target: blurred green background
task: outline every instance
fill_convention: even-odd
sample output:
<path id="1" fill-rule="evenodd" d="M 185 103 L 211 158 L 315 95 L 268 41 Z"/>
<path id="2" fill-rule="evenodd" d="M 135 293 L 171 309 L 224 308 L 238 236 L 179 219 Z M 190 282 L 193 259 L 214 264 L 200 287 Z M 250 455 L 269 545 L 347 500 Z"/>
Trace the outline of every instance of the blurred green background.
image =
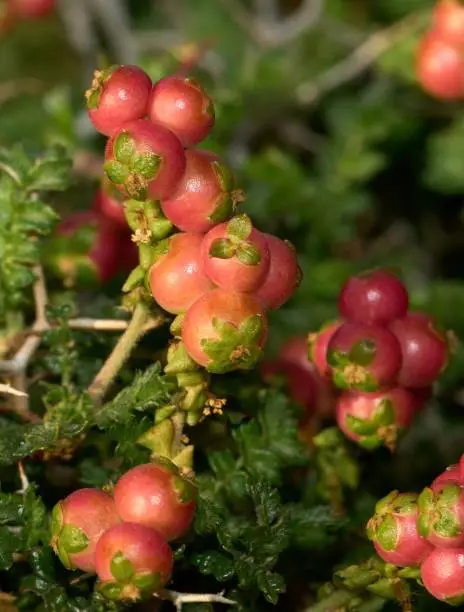
<path id="1" fill-rule="evenodd" d="M 60 0 L 55 15 L 38 21 L 19 23 L 0 38 L 0 144 L 9 146 L 19 141 L 37 150 L 57 141 L 67 144 L 81 157 L 84 152 L 102 153 L 103 142 L 90 127 L 83 111 L 83 94 L 92 70 L 105 62 L 140 63 L 155 80 L 187 62 L 215 101 L 217 120 L 213 135 L 202 146 L 221 153 L 234 167 L 247 194 L 245 207 L 260 228 L 295 242 L 305 277 L 299 291 L 286 307 L 274 314 L 269 349 L 272 353 L 287 336 L 316 329 L 323 321 L 336 315 L 336 299 L 340 285 L 352 272 L 380 265 L 400 269 L 408 285 L 414 306 L 427 309 L 460 337 L 464 337 L 464 281 L 461 265 L 464 253 L 463 199 L 464 189 L 464 109 L 462 104 L 437 102 L 421 90 L 414 76 L 415 50 L 420 37 L 430 24 L 432 0 L 134 0 L 121 3 L 117 0 Z M 423 481 L 457 457 L 464 430 L 462 423 L 464 352 L 461 346 L 439 387 L 440 409 L 424 413 L 423 422 L 414 427 L 397 461 L 436 438 L 436 454 L 423 464 Z M 80 178 L 62 204 L 62 210 L 88 207 L 97 182 L 91 174 Z"/>

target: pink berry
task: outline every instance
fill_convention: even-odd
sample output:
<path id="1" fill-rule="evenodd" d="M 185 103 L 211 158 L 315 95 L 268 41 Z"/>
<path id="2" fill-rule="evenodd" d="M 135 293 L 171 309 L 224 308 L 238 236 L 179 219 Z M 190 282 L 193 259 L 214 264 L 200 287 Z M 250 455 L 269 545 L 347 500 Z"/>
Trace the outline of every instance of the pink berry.
<path id="1" fill-rule="evenodd" d="M 194 302 L 208 291 L 215 287 L 206 275 L 200 251 L 203 238 L 202 234 L 180 233 L 172 236 L 163 243 L 165 245 L 161 255 L 153 265 L 150 271 L 150 288 L 155 301 L 166 311 L 172 314 L 178 314 L 188 309 Z"/>
<path id="2" fill-rule="evenodd" d="M 214 107 L 212 101 L 194 79 L 177 76 L 169 76 L 160 80 L 154 85 L 148 105 L 148 115 L 152 121 L 161 123 L 175 133 L 185 147 L 190 147 L 205 139 L 213 126 L 215 121 Z"/>
<path id="3" fill-rule="evenodd" d="M 434 33 L 442 39 L 453 45 L 460 46 L 464 46 L 464 6 L 457 0 L 439 0 L 434 9 L 434 25 L 433 29 Z"/>
<path id="4" fill-rule="evenodd" d="M 170 546 L 159 532 L 146 526 L 134 523 L 126 522 L 110 528 L 99 540 L 96 549 L 96 571 L 100 582 L 98 586 L 99 591 L 107 598 L 111 600 L 136 601 L 150 597 L 167 583 L 171 576 L 173 565 L 173 556 Z"/>
<path id="5" fill-rule="evenodd" d="M 406 315 L 409 304 L 408 292 L 402 282 L 395 275 L 383 270 L 375 270 L 349 278 L 342 288 L 339 297 L 339 310 L 341 315 L 351 321 L 366 324 L 385 325 Z"/>
<path id="6" fill-rule="evenodd" d="M 249 369 L 255 364 L 261 355 L 262 348 L 267 338 L 267 320 L 264 312 L 256 302 L 249 295 L 226 291 L 222 289 L 216 289 L 209 292 L 199 299 L 187 310 L 182 327 L 182 339 L 188 352 L 192 359 L 212 372 L 221 373 L 238 369 Z"/>
<path id="7" fill-rule="evenodd" d="M 327 361 L 327 352 L 329 343 L 332 337 L 342 324 L 342 320 L 338 320 L 326 323 L 325 323 L 318 332 L 309 334 L 308 338 L 309 350 L 308 354 L 310 359 L 314 364 L 317 370 L 322 377 L 329 377 L 331 373 L 331 368 Z"/>
<path id="8" fill-rule="evenodd" d="M 119 519 L 112 497 L 99 489 L 85 488 L 74 492 L 55 506 L 52 515 L 52 538 L 51 545 L 63 564 L 68 569 L 80 569 L 86 572 L 95 572 L 95 550 L 97 542 L 106 530 L 119 523 Z"/>
<path id="9" fill-rule="evenodd" d="M 443 548 L 455 548 L 464 547 L 464 488 L 459 482 L 442 482 L 432 488 L 428 487 L 424 489 L 418 499 L 420 514 L 418 525 L 421 535 L 435 546 Z"/>
<path id="10" fill-rule="evenodd" d="M 415 313 L 393 322 L 390 328 L 400 343 L 402 355 L 402 365 L 398 375 L 398 382 L 403 385 L 411 387 L 427 387 L 433 384 L 447 366 L 448 360 L 448 347 L 446 339 L 438 332 L 431 320 L 427 323 L 426 319 Z"/>
<path id="11" fill-rule="evenodd" d="M 384 445 L 393 450 L 400 432 L 411 424 L 416 412 L 414 397 L 403 387 L 394 387 L 389 389 L 374 392 L 346 391 L 342 392 L 337 401 L 336 410 L 337 424 L 347 437 L 357 442 L 362 446 L 369 449 L 373 449 Z"/>
<path id="12" fill-rule="evenodd" d="M 104 70 L 95 72 L 91 88 L 86 92 L 87 106 L 90 119 L 98 132 L 110 137 L 127 123 L 145 117 L 147 113 L 148 103 L 152 85 L 151 79 L 143 70 L 136 66 L 121 66 L 115 65 Z"/>
<path id="13" fill-rule="evenodd" d="M 208 276 L 217 286 L 231 291 L 244 292 L 250 292 L 259 287 L 269 270 L 270 256 L 268 244 L 264 235 L 254 228 L 250 219 L 247 215 L 243 214 L 235 217 L 226 223 L 222 223 L 209 231 L 204 237 L 201 248 L 201 253 L 205 271 Z"/>
<path id="14" fill-rule="evenodd" d="M 55 8 L 55 0 L 9 0 L 8 7 L 14 15 L 24 20 L 41 18 L 53 12 Z"/>
<path id="15" fill-rule="evenodd" d="M 332 379 L 338 388 L 357 389 L 364 391 L 374 391 L 382 386 L 394 383 L 401 367 L 401 347 L 394 334 L 388 329 L 367 324 L 351 323 L 343 323 L 330 339 L 327 350 L 327 360 L 332 369 Z"/>
<path id="16" fill-rule="evenodd" d="M 235 213 L 237 204 L 243 200 L 243 194 L 240 190 L 236 189 L 234 177 L 226 165 L 214 154 L 208 151 L 188 150 L 185 152 L 186 158 L 186 167 L 185 172 L 175 191 L 161 202 L 162 209 L 167 218 L 182 231 L 197 232 L 205 233 L 215 225 L 227 220 Z"/>
<path id="17" fill-rule="evenodd" d="M 417 78 L 424 90 L 436 98 L 444 100 L 460 100 L 464 95 L 464 58 L 459 47 L 453 44 L 433 31 L 429 31 L 422 40 L 417 50 L 416 69 Z"/>
<path id="18" fill-rule="evenodd" d="M 264 234 L 270 254 L 270 263 L 268 271 L 261 285 L 253 292 L 253 296 L 258 303 L 265 309 L 278 309 L 290 299 L 294 292 L 301 282 L 302 273 L 298 263 L 297 256 L 295 250 L 291 244 L 270 234 Z"/>
<path id="19" fill-rule="evenodd" d="M 124 211 L 124 199 L 120 191 L 115 188 L 108 180 L 104 180 L 101 187 L 97 191 L 94 201 L 94 208 L 98 214 L 104 217 L 116 225 L 129 231 Z"/>
<path id="20" fill-rule="evenodd" d="M 115 487 L 114 494 L 116 508 L 123 521 L 136 523 L 153 528 L 160 532 L 168 542 L 182 536 L 188 531 L 194 515 L 196 504 L 196 489 L 190 481 L 183 477 L 176 466 L 168 460 L 164 461 L 160 460 L 154 463 L 141 465 L 131 469 L 120 478 Z"/>
<path id="21" fill-rule="evenodd" d="M 429 593 L 438 600 L 446 602 L 453 605 L 460 605 L 464 603 L 464 548 L 445 549 L 435 548 L 427 557 L 421 566 L 421 579 L 424 586 Z"/>
<path id="22" fill-rule="evenodd" d="M 461 464 L 456 464 L 447 467 L 432 483 L 429 487 L 435 492 L 439 492 L 443 485 L 451 483 L 452 484 L 464 485 L 464 473 L 461 468 Z"/>
<path id="23" fill-rule="evenodd" d="M 172 132 L 160 125 L 156 125 L 145 119 L 140 119 L 126 124 L 121 128 L 114 132 L 106 147 L 104 169 L 107 177 L 126 197 L 138 200 L 144 200 L 148 198 L 157 199 L 168 197 L 175 191 L 185 169 L 185 153 L 179 140 Z"/>
<path id="24" fill-rule="evenodd" d="M 374 516 L 370 519 L 367 525 L 367 532 L 369 539 L 373 541 L 377 553 L 385 562 L 402 567 L 411 567 L 419 565 L 433 549 L 432 545 L 420 536 L 417 529 L 417 519 L 418 513 L 417 494 L 413 493 L 401 494 L 397 491 L 393 491 L 377 503 Z"/>

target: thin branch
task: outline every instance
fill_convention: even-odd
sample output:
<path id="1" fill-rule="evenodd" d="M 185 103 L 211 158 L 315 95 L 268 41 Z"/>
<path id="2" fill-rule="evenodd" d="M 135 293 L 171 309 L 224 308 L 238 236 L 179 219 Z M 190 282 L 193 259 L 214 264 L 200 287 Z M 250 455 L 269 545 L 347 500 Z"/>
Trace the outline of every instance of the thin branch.
<path id="1" fill-rule="evenodd" d="M 171 601 L 176 608 L 177 612 L 181 612 L 184 605 L 186 604 L 213 603 L 218 603 L 233 606 L 237 605 L 235 601 L 229 599 L 224 597 L 224 592 L 217 594 L 186 594 L 168 590 L 164 590 L 154 596 L 167 601 Z"/>
<path id="2" fill-rule="evenodd" d="M 3 393 L 8 395 L 12 395 L 20 397 L 23 396 L 28 396 L 26 395 L 28 394 L 21 390 L 14 388 L 12 385 L 8 384 L 4 384 L 0 383 L 0 393 Z"/>
<path id="3" fill-rule="evenodd" d="M 37 280 L 34 285 L 33 292 L 35 308 L 35 322 L 34 327 L 41 327 L 48 328 L 48 323 L 46 317 L 46 309 L 48 298 L 44 274 L 41 266 L 37 266 L 33 269 Z"/>
<path id="4" fill-rule="evenodd" d="M 313 104 L 325 94 L 349 82 L 359 76 L 373 64 L 379 57 L 400 40 L 414 31 L 422 25 L 425 15 L 421 12 L 410 14 L 402 20 L 385 29 L 376 32 L 369 37 L 348 56 L 340 62 L 310 81 L 299 85 L 296 90 L 296 97 L 298 102 L 303 105 Z"/>
<path id="5" fill-rule="evenodd" d="M 44 91 L 45 85 L 41 80 L 30 77 L 26 77 L 20 79 L 8 81 L 0 83 L 0 104 L 3 104 L 21 95 L 28 94 L 35 94 Z"/>
<path id="6" fill-rule="evenodd" d="M 275 22 L 262 22 L 259 27 L 261 31 L 260 36 L 262 41 L 269 46 L 275 47 L 286 45 L 317 24 L 323 12 L 324 0 L 304 0 L 299 8 L 289 15 L 286 19 Z"/>
<path id="7" fill-rule="evenodd" d="M 17 492 L 23 494 L 29 489 L 30 485 L 29 481 L 24 469 L 24 468 L 22 461 L 18 462 L 18 468 L 19 476 L 21 484 L 21 489 Z"/>
<path id="8" fill-rule="evenodd" d="M 91 331 L 112 332 L 125 331 L 129 325 L 129 321 L 120 319 L 100 319 L 86 318 L 82 317 L 82 318 L 69 319 L 67 324 L 70 329 L 82 331 Z M 49 325 L 46 327 L 33 327 L 25 333 L 30 336 L 35 335 L 39 335 L 48 330 L 58 327 L 57 325 Z"/>

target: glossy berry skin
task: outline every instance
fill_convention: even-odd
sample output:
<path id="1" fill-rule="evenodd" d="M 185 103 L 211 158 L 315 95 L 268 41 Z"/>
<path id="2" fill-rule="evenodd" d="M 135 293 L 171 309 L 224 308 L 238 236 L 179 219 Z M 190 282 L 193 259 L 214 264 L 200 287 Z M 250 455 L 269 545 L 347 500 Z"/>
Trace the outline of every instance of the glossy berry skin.
<path id="1" fill-rule="evenodd" d="M 423 39 L 418 49 L 416 68 L 417 77 L 424 90 L 436 98 L 444 100 L 460 100 L 464 95 L 464 58 L 461 50 L 454 45 L 438 36 L 434 32 L 430 32 Z"/>
<path id="2" fill-rule="evenodd" d="M 401 345 L 402 363 L 398 376 L 398 382 L 405 386 L 421 388 L 430 386 L 438 379 L 448 362 L 448 347 L 446 339 L 437 331 L 432 321 L 423 318 L 419 315 L 413 314 L 395 322 L 389 327 Z"/>
<path id="3" fill-rule="evenodd" d="M 228 222 L 220 224 L 209 231 L 204 237 L 201 247 L 201 255 L 206 274 L 217 286 L 231 291 L 244 292 L 250 292 L 259 287 L 268 271 L 270 262 L 270 254 L 267 241 L 264 235 L 253 227 L 251 221 L 247 215 L 239 215 Z"/>
<path id="4" fill-rule="evenodd" d="M 187 310 L 182 327 L 182 339 L 191 358 L 197 363 L 212 372 L 219 373 L 240 369 L 249 369 L 255 364 L 261 355 L 261 350 L 266 340 L 268 326 L 265 314 L 258 304 L 247 294 L 226 291 L 222 289 L 216 289 L 209 292 L 197 301 Z"/>
<path id="5" fill-rule="evenodd" d="M 300 283 L 302 274 L 298 263 L 296 251 L 290 243 L 270 234 L 264 234 L 270 254 L 270 262 L 268 271 L 262 283 L 253 293 L 254 299 L 265 309 L 278 309 L 289 300 Z"/>
<path id="6" fill-rule="evenodd" d="M 104 217 L 117 226 L 128 231 L 128 225 L 125 217 L 124 208 L 124 199 L 120 191 L 117 190 L 108 180 L 104 180 L 101 187 L 97 191 L 94 201 L 94 210 L 100 215 Z"/>
<path id="7" fill-rule="evenodd" d="M 406 315 L 409 304 L 408 292 L 402 282 L 395 275 L 383 270 L 375 270 L 367 273 L 349 278 L 341 289 L 338 305 L 341 316 L 353 322 L 378 325 L 386 325 L 393 321 Z"/>
<path id="8" fill-rule="evenodd" d="M 450 44 L 462 47 L 464 46 L 464 6 L 457 0 L 440 0 L 436 5 L 434 9 L 434 19 L 433 32 L 443 40 Z"/>
<path id="9" fill-rule="evenodd" d="M 149 97 L 151 92 L 152 84 L 150 77 L 139 67 L 130 65 L 124 66 L 114 65 L 107 69 L 95 72 L 91 87 L 86 93 L 87 106 L 89 117 L 97 131 L 106 136 L 110 136 L 122 128 L 125 124 L 144 117 L 147 113 Z"/>
<path id="10" fill-rule="evenodd" d="M 327 354 L 329 342 L 334 334 L 342 324 L 341 319 L 324 324 L 318 332 L 310 334 L 308 338 L 308 354 L 309 358 L 315 366 L 319 374 L 323 377 L 329 377 L 331 374 L 331 368 L 327 361 Z"/>
<path id="11" fill-rule="evenodd" d="M 8 0 L 8 2 L 11 12 L 17 17 L 24 20 L 41 18 L 46 16 L 53 12 L 55 8 L 55 0 Z"/>
<path id="12" fill-rule="evenodd" d="M 106 147 L 104 168 L 107 178 L 128 198 L 138 200 L 166 198 L 174 192 L 185 170 L 185 153 L 179 140 L 172 132 L 160 125 L 155 125 L 146 119 L 140 119 L 126 124 L 115 132 Z"/>
<path id="13" fill-rule="evenodd" d="M 170 546 L 159 532 L 146 526 L 134 523 L 126 522 L 113 527 L 104 533 L 98 542 L 96 549 L 96 572 L 99 579 L 98 589 L 106 598 L 117 601 L 136 601 L 149 598 L 169 581 L 173 566 L 173 556 Z"/>
<path id="14" fill-rule="evenodd" d="M 433 488 L 428 487 L 423 490 L 418 500 L 420 511 L 420 516 L 418 522 L 419 531 L 432 545 L 442 548 L 455 548 L 464 547 L 464 487 L 458 482 L 445 482 L 434 484 Z"/>
<path id="15" fill-rule="evenodd" d="M 148 115 L 151 120 L 162 124 L 176 134 L 185 147 L 191 147 L 205 139 L 215 122 L 215 115 L 212 101 L 194 79 L 177 76 L 168 76 L 155 83 L 152 90 L 148 106 Z"/>
<path id="16" fill-rule="evenodd" d="M 411 424 L 416 412 L 414 397 L 405 389 L 400 386 L 375 392 L 345 391 L 341 393 L 337 400 L 336 409 L 336 419 L 339 427 L 347 437 L 368 449 L 378 448 L 383 445 L 393 450 L 400 432 Z"/>
<path id="17" fill-rule="evenodd" d="M 421 566 L 421 579 L 424 586 L 429 593 L 437 599 L 455 605 L 461 605 L 464 601 L 464 548 L 443 549 L 439 548 L 435 548 L 424 561 Z"/>
<path id="18" fill-rule="evenodd" d="M 401 347 L 395 335 L 388 329 L 371 325 L 344 322 L 333 335 L 329 342 L 327 350 L 327 360 L 332 369 L 332 378 L 335 385 L 343 389 L 358 389 L 364 391 L 374 391 L 385 385 L 393 384 L 400 370 L 401 364 Z"/>
<path id="19" fill-rule="evenodd" d="M 385 562 L 402 567 L 413 567 L 419 565 L 433 549 L 432 545 L 420 536 L 417 529 L 417 519 L 418 515 L 417 494 L 413 493 L 401 494 L 397 491 L 393 491 L 376 504 L 376 510 L 374 515 L 367 524 L 367 532 L 369 539 L 373 541 L 377 553 Z"/>
<path id="20" fill-rule="evenodd" d="M 208 151 L 188 150 L 184 153 L 186 157 L 186 167 L 185 172 L 176 189 L 173 193 L 161 201 L 162 210 L 168 219 L 177 227 L 183 231 L 205 233 L 217 224 L 225 221 L 233 215 L 239 202 L 243 199 L 242 192 L 236 189 L 234 177 L 223 161 L 216 155 Z"/>
<path id="21" fill-rule="evenodd" d="M 172 314 L 178 314 L 185 311 L 198 299 L 208 291 L 214 288 L 214 285 L 206 275 L 203 260 L 200 253 L 203 238 L 202 234 L 184 233 L 175 234 L 165 241 L 166 246 L 164 252 L 153 265 L 150 271 L 150 288 L 155 301 L 166 311 Z"/>
<path id="22" fill-rule="evenodd" d="M 160 532 L 168 542 L 184 535 L 188 531 L 194 515 L 196 504 L 196 489 L 192 483 L 181 475 L 177 467 L 167 460 L 137 466 L 124 474 L 117 483 L 114 490 L 114 497 L 117 511 L 122 520 L 126 522 L 133 522 L 153 528 Z"/>
<path id="23" fill-rule="evenodd" d="M 105 531 L 120 522 L 112 497 L 99 489 L 85 488 L 74 492 L 55 506 L 52 515 L 52 538 L 51 545 L 63 564 L 68 569 L 80 569 L 86 572 L 95 572 L 95 554 L 96 544 Z"/>

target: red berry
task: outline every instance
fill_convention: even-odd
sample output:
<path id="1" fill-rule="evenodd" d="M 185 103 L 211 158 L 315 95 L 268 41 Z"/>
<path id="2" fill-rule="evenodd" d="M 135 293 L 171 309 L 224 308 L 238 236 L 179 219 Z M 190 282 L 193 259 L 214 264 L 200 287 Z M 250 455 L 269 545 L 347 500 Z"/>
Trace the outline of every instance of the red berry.
<path id="1" fill-rule="evenodd" d="M 101 186 L 97 191 L 94 201 L 94 209 L 101 215 L 121 228 L 128 230 L 128 226 L 124 211 L 124 199 L 120 191 L 115 188 L 108 180 L 104 179 Z"/>
<path id="2" fill-rule="evenodd" d="M 107 136 L 111 136 L 127 123 L 145 117 L 147 113 L 148 103 L 152 85 L 151 79 L 143 70 L 136 66 L 122 66 L 114 65 L 104 70 L 95 72 L 91 87 L 86 93 L 87 105 L 89 117 L 97 131 Z"/>
<path id="3" fill-rule="evenodd" d="M 106 147 L 104 169 L 108 178 L 125 196 L 138 200 L 144 200 L 148 198 L 159 199 L 171 195 L 175 190 L 185 170 L 185 154 L 180 142 L 172 132 L 160 125 L 155 125 L 148 120 L 141 119 L 126 124 L 115 132 Z"/>
<path id="4" fill-rule="evenodd" d="M 415 415 L 415 402 L 413 396 L 405 389 L 401 387 L 396 387 L 375 392 L 343 391 L 337 400 L 336 411 L 337 424 L 347 437 L 357 442 L 365 448 L 372 449 L 384 445 L 393 450 L 395 446 L 400 431 L 410 425 Z"/>
<path id="5" fill-rule="evenodd" d="M 201 248 L 202 258 L 206 274 L 217 285 L 221 288 L 239 292 L 251 292 L 262 283 L 269 268 L 270 255 L 265 235 L 254 228 L 250 219 L 247 215 L 243 214 L 235 217 L 228 222 L 220 224 L 209 231 L 204 237 Z"/>
<path id="6" fill-rule="evenodd" d="M 395 275 L 383 270 L 375 270 L 349 278 L 342 288 L 339 297 L 339 310 L 341 315 L 350 321 L 367 324 L 385 325 L 406 315 L 409 304 L 408 292 L 402 282 Z"/>
<path id="7" fill-rule="evenodd" d="M 11 12 L 21 19 L 34 19 L 43 17 L 54 11 L 55 7 L 55 0 L 9 0 L 9 4 L 11 8 Z"/>
<path id="8" fill-rule="evenodd" d="M 430 387 L 418 388 L 414 388 L 406 387 L 409 392 L 411 393 L 414 398 L 416 411 L 420 411 L 428 401 L 432 395 L 433 390 L 431 386 Z"/>
<path id="9" fill-rule="evenodd" d="M 298 262 L 295 250 L 291 244 L 272 235 L 268 234 L 264 234 L 270 254 L 270 263 L 268 271 L 261 285 L 254 291 L 253 296 L 264 309 L 275 309 L 279 308 L 288 301 L 300 283 L 302 274 Z"/>
<path id="10" fill-rule="evenodd" d="M 464 488 L 460 483 L 451 481 L 445 482 L 435 483 L 433 489 L 428 487 L 424 489 L 419 498 L 420 517 L 418 523 L 420 534 L 435 546 L 442 548 L 458 548 L 464 546 Z"/>
<path id="11" fill-rule="evenodd" d="M 460 464 L 456 464 L 447 467 L 445 471 L 440 474 L 432 483 L 430 487 L 432 491 L 437 492 L 441 489 L 444 484 L 455 483 L 460 485 L 464 485 L 464 472 L 463 472 Z"/>
<path id="12" fill-rule="evenodd" d="M 439 37 L 446 42 L 460 47 L 464 47 L 464 6 L 457 0 L 440 0 L 434 10 L 434 23 L 433 32 Z"/>
<path id="13" fill-rule="evenodd" d="M 194 79 L 177 76 L 169 76 L 160 80 L 154 85 L 149 102 L 148 111 L 149 118 L 153 121 L 161 123 L 175 133 L 185 147 L 190 147 L 205 139 L 215 122 L 215 115 L 212 101 Z"/>
<path id="14" fill-rule="evenodd" d="M 359 389 L 363 391 L 375 391 L 381 386 L 394 383 L 401 367 L 401 347 L 394 334 L 387 329 L 367 324 L 349 323 L 343 323 L 333 335 L 329 342 L 327 352 L 327 360 L 332 369 L 332 377 L 335 385 L 343 389 Z"/>
<path id="15" fill-rule="evenodd" d="M 161 534 L 157 531 L 143 525 L 128 522 L 111 527 L 100 539 L 96 548 L 96 571 L 100 582 L 98 589 L 107 599 L 134 601 L 151 597 L 157 591 L 163 587 L 170 579 L 173 566 L 173 555 L 170 547 Z"/>
<path id="16" fill-rule="evenodd" d="M 327 362 L 327 352 L 329 343 L 332 337 L 342 324 L 341 319 L 324 324 L 318 332 L 309 334 L 308 339 L 309 350 L 308 354 L 310 359 L 314 364 L 317 370 L 322 377 L 328 377 L 331 373 L 331 368 Z"/>
<path id="17" fill-rule="evenodd" d="M 206 275 L 202 258 L 200 253 L 203 235 L 190 233 L 178 233 L 163 242 L 165 246 L 162 254 L 153 265 L 150 271 L 150 286 L 152 294 L 155 300 L 163 309 L 172 314 L 178 314 L 188 309 L 194 302 L 208 291 L 215 287 Z"/>
<path id="18" fill-rule="evenodd" d="M 98 489 L 85 488 L 74 492 L 55 506 L 52 515 L 52 538 L 51 545 L 65 567 L 69 569 L 80 569 L 86 572 L 95 572 L 95 548 L 98 541 L 106 530 L 119 523 L 119 518 L 112 498 L 106 493 Z"/>
<path id="19" fill-rule="evenodd" d="M 181 537 L 188 531 L 194 515 L 196 504 L 196 490 L 193 484 L 182 476 L 176 466 L 168 461 L 160 461 L 150 464 L 140 465 L 126 472 L 118 481 L 114 490 L 114 497 L 117 510 L 123 521 L 136 523 L 156 529 L 169 541 Z"/>
<path id="20" fill-rule="evenodd" d="M 421 86 L 430 94 L 440 99 L 449 100 L 461 99 L 464 94 L 464 55 L 460 49 L 444 39 L 438 36 L 434 32 L 430 32 L 424 38 L 418 49 L 416 73 Z"/>
<path id="21" fill-rule="evenodd" d="M 420 564 L 433 549 L 432 545 L 420 536 L 417 529 L 417 519 L 418 515 L 417 494 L 413 493 L 399 494 L 398 491 L 394 491 L 377 503 L 374 516 L 370 519 L 367 525 L 367 532 L 369 539 L 373 541 L 376 551 L 385 562 L 402 567 L 412 567 Z"/>
<path id="22" fill-rule="evenodd" d="M 420 315 L 413 314 L 396 321 L 389 327 L 400 343 L 402 355 L 402 365 L 398 377 L 398 382 L 404 386 L 421 388 L 430 386 L 435 382 L 445 368 L 448 362 L 448 347 L 446 339 L 439 333 L 430 319 L 426 323 Z"/>
<path id="23" fill-rule="evenodd" d="M 197 232 L 206 232 L 215 225 L 228 219 L 234 214 L 237 204 L 243 200 L 243 193 L 235 188 L 235 179 L 225 164 L 214 154 L 207 151 L 189 150 L 185 152 L 186 158 L 186 170 L 174 193 L 162 200 L 161 205 L 164 213 L 169 220 L 182 231 Z"/>
<path id="24" fill-rule="evenodd" d="M 421 579 L 424 586 L 431 595 L 440 601 L 444 601 L 453 605 L 461 605 L 464 601 L 464 548 L 447 549 L 435 548 L 424 561 L 421 566 Z"/>
<path id="25" fill-rule="evenodd" d="M 313 414 L 317 400 L 317 384 L 314 378 L 313 373 L 294 363 L 290 363 L 277 359 L 274 361 L 263 363 L 261 369 L 261 373 L 265 381 L 271 381 L 276 377 L 282 377 L 287 385 L 290 398 L 297 404 L 307 409 L 309 413 Z"/>
<path id="26" fill-rule="evenodd" d="M 192 359 L 212 372 L 221 373 L 238 369 L 249 369 L 256 363 L 261 354 L 261 350 L 267 338 L 267 320 L 264 312 L 254 300 L 248 295 L 226 291 L 222 289 L 216 289 L 209 292 L 199 299 L 187 310 L 182 327 L 182 339 L 188 352 Z"/>

